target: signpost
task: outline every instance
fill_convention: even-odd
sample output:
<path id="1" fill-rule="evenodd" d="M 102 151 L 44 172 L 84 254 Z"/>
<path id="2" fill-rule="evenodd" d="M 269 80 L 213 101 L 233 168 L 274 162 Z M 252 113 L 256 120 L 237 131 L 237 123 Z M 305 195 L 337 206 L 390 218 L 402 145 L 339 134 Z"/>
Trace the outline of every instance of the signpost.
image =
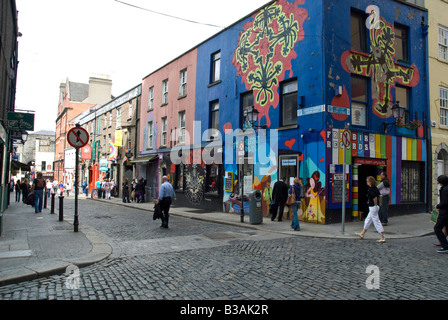
<path id="1" fill-rule="evenodd" d="M 351 140 L 351 136 L 349 131 L 348 130 L 344 130 L 342 134 L 343 154 L 343 168 L 342 189 L 342 233 L 345 233 L 345 217 L 346 197 L 345 193 L 346 191 L 346 149 L 350 148 Z"/>
<path id="2" fill-rule="evenodd" d="M 78 227 L 79 223 L 78 218 L 78 196 L 79 174 L 79 149 L 85 146 L 89 140 L 89 135 L 85 129 L 76 124 L 76 126 L 70 130 L 67 134 L 67 139 L 70 145 L 76 149 L 75 162 L 75 205 L 74 228 L 74 232 L 78 232 Z"/>

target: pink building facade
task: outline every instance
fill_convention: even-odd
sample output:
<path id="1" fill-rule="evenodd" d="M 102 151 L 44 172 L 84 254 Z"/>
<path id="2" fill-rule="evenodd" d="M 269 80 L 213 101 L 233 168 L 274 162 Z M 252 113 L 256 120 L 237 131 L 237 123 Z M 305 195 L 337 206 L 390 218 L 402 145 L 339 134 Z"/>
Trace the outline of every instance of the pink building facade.
<path id="1" fill-rule="evenodd" d="M 170 153 L 173 147 L 189 146 L 193 144 L 193 124 L 195 116 L 195 98 L 197 51 L 196 47 L 143 78 L 142 83 L 141 105 L 139 109 L 139 127 L 140 141 L 136 160 L 132 161 L 136 164 L 136 177 L 146 179 L 146 188 L 145 201 L 149 201 L 157 197 L 161 179 L 165 175 L 169 176 L 172 184 L 176 186 L 183 186 L 183 168 L 172 163 Z"/>

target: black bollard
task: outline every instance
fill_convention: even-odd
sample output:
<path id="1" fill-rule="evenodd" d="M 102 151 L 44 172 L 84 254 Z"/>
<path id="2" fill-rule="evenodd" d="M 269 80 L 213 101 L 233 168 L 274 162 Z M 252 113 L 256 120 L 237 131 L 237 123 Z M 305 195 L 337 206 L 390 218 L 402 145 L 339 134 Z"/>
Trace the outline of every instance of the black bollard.
<path id="1" fill-rule="evenodd" d="M 51 208 L 50 213 L 53 214 L 55 213 L 54 209 L 55 205 L 55 194 L 51 194 Z"/>
<path id="2" fill-rule="evenodd" d="M 64 197 L 61 192 L 61 195 L 59 197 L 59 221 L 63 221 L 63 201 Z"/>
<path id="3" fill-rule="evenodd" d="M 44 204 L 43 208 L 46 209 L 47 209 L 47 192 L 44 191 Z"/>

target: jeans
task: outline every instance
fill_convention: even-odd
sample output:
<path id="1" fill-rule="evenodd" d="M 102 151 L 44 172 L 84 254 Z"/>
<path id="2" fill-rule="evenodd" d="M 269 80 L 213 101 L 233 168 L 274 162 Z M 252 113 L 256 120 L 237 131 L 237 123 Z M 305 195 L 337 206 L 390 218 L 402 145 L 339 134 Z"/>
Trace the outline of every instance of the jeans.
<path id="1" fill-rule="evenodd" d="M 171 197 L 164 197 L 161 201 L 160 199 L 160 204 L 162 216 L 161 218 L 162 222 L 162 227 L 168 227 L 169 217 L 169 211 L 172 201 Z"/>
<path id="2" fill-rule="evenodd" d="M 298 217 L 298 209 L 300 205 L 300 202 L 297 202 L 291 206 L 292 212 L 293 214 L 291 226 L 294 230 L 299 231 L 300 229 L 300 225 Z"/>
<path id="3" fill-rule="evenodd" d="M 388 209 L 390 197 L 389 195 L 385 195 L 382 197 L 382 201 L 381 206 L 379 212 L 379 217 L 381 222 L 384 223 L 388 223 Z"/>
<path id="4" fill-rule="evenodd" d="M 42 211 L 43 195 L 43 190 L 34 190 L 35 205 L 34 205 L 36 214 L 37 213 Z"/>
<path id="5" fill-rule="evenodd" d="M 434 227 L 434 231 L 436 236 L 441 244 L 442 249 L 444 249 L 448 250 L 448 242 L 446 237 L 443 232 L 443 228 L 448 225 L 448 216 L 439 214 L 437 221 Z"/>

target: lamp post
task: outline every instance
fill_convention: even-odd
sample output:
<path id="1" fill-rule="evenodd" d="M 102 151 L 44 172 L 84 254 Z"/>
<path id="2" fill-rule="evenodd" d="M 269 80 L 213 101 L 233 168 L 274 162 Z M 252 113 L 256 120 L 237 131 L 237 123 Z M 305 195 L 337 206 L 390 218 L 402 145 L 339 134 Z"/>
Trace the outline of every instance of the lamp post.
<path id="1" fill-rule="evenodd" d="M 402 119 L 404 116 L 405 109 L 401 104 L 400 106 L 399 101 L 395 101 L 391 109 L 392 111 L 393 116 L 395 120 L 395 122 L 393 123 L 388 123 L 384 122 L 383 125 L 383 133 L 387 133 L 388 128 L 393 126 L 396 125 L 396 121 L 399 119 Z"/>

